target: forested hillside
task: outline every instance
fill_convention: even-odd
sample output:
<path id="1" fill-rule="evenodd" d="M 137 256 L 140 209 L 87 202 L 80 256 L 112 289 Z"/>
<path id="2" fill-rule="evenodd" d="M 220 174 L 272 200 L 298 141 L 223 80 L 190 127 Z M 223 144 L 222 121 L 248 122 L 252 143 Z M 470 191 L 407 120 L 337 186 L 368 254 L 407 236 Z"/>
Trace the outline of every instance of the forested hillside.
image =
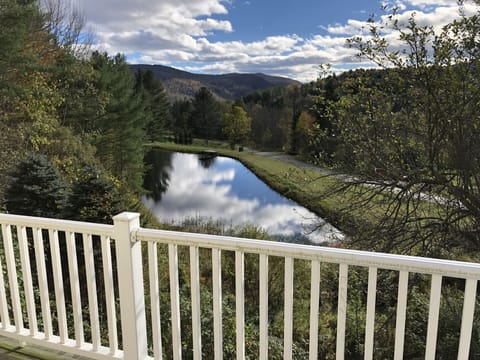
<path id="1" fill-rule="evenodd" d="M 203 87 L 207 88 L 220 100 L 234 100 L 258 90 L 261 90 L 276 87 L 285 87 L 291 85 L 301 85 L 297 81 L 282 77 L 269 76 L 261 73 L 255 74 L 241 74 L 235 73 L 219 75 L 194 74 L 166 66 L 158 65 L 129 65 L 134 73 L 140 69 L 144 71 L 152 71 L 165 88 L 168 97 L 172 100 L 190 99 Z"/>

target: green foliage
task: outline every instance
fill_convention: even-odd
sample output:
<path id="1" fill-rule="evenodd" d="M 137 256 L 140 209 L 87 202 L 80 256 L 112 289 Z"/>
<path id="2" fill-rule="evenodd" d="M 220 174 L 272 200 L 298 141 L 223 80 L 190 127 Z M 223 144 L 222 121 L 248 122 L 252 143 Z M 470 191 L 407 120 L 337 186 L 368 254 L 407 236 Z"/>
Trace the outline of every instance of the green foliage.
<path id="1" fill-rule="evenodd" d="M 191 102 L 187 100 L 176 100 L 172 105 L 171 109 L 172 125 L 172 129 L 175 143 L 184 144 L 191 144 L 193 140 L 193 134 L 194 126 L 192 122 L 193 120 L 191 116 L 193 110 Z"/>
<path id="2" fill-rule="evenodd" d="M 299 152 L 304 154 L 309 153 L 309 140 L 312 136 L 312 132 L 314 131 L 314 125 L 315 121 L 314 117 L 307 112 L 303 110 L 298 119 L 295 131 L 296 136 L 297 140 L 297 148 Z"/>
<path id="3" fill-rule="evenodd" d="M 257 148 L 266 149 L 282 149 L 287 147 L 292 113 L 291 109 L 287 105 L 287 101 L 286 88 L 274 88 L 260 92 L 256 92 L 243 98 L 244 105 L 248 115 L 252 119 L 251 128 L 251 140 Z"/>
<path id="4" fill-rule="evenodd" d="M 46 156 L 39 154 L 31 154 L 19 163 L 18 167 L 12 175 L 13 180 L 6 192 L 6 204 L 7 210 L 11 213 L 25 215 L 47 217 L 59 217 L 65 204 L 66 192 L 66 187 L 54 165 L 50 162 Z"/>
<path id="5" fill-rule="evenodd" d="M 380 214 L 380 228 L 361 233 L 367 240 L 366 247 L 450 257 L 455 246 L 460 249 L 456 254 L 475 253 L 480 243 L 479 177 L 479 86 L 478 39 L 480 19 L 476 16 L 454 22 L 436 36 L 431 28 L 418 26 L 413 19 L 403 29 L 397 27 L 406 49 L 405 53 L 388 52 L 388 43 L 372 28 L 371 38 L 351 40 L 362 54 L 388 67 L 384 70 L 350 72 L 337 77 L 332 76 L 298 88 L 270 90 L 243 98 L 245 108 L 252 121 L 251 141 L 258 147 L 299 151 L 319 161 L 350 170 L 361 183 L 364 179 L 380 188 L 358 186 L 345 192 L 353 199 L 333 198 L 346 205 L 344 217 L 356 212 Z M 0 177 L 0 195 L 9 181 L 4 207 L 10 212 L 40 216 L 56 217 L 63 215 L 73 219 L 106 222 L 128 202 L 122 184 L 139 192 L 143 179 L 143 141 L 161 139 L 168 118 L 163 90 L 150 72 L 138 73 L 135 83 L 123 56 L 94 53 L 89 61 L 75 58 L 48 29 L 36 3 L 31 1 L 0 0 L 0 173 L 12 175 Z M 219 105 L 209 91 L 203 87 L 192 101 L 177 102 L 172 109 L 172 130 L 178 143 L 191 143 L 194 135 L 209 140 L 222 137 Z M 392 353 L 398 276 L 389 272 L 379 272 L 375 337 L 376 358 L 390 358 Z M 446 278 L 441 305 L 437 357 L 447 359 L 456 357 L 458 326 L 463 298 L 463 283 Z M 349 275 L 346 352 L 348 358 L 361 358 L 365 323 L 366 273 L 355 269 Z M 428 279 L 416 275 L 409 283 L 406 358 L 424 357 L 425 315 L 428 304 Z M 338 270 L 337 266 L 322 264 L 319 358 L 329 359 L 335 352 L 335 336 Z M 282 259 L 271 257 L 269 264 L 269 294 L 274 301 L 269 302 L 270 359 L 282 358 L 283 328 L 284 265 Z M 295 261 L 294 352 L 296 358 L 305 358 L 308 346 L 309 266 L 307 262 Z M 258 256 L 248 254 L 246 261 L 245 289 L 248 300 L 245 307 L 247 351 L 254 359 L 258 352 Z M 235 280 L 233 251 L 222 254 L 225 358 L 235 357 Z M 257 173 L 273 177 L 279 190 L 300 196 L 300 200 L 308 202 L 319 187 L 298 190 L 307 172 L 296 173 L 282 164 L 266 162 L 256 166 Z M 180 282 L 183 350 L 187 357 L 191 355 L 192 342 L 190 305 L 188 301 L 190 287 L 188 250 L 180 249 Z M 212 358 L 211 260 L 207 255 L 201 264 L 201 303 L 205 358 Z M 263 230 L 255 227 L 227 228 L 214 222 L 189 219 L 184 224 L 188 230 L 256 238 L 269 238 Z M 168 270 L 160 272 L 163 343 L 167 349 L 171 341 L 168 299 L 169 295 Z M 476 314 L 471 353 L 479 353 L 478 313 Z M 239 103 L 232 109 L 230 120 L 244 117 Z M 425 192 L 449 201 L 423 202 Z M 67 189 L 62 176 L 71 184 L 71 194 L 64 208 Z M 165 267 L 167 256 L 164 248 L 158 261 Z M 239 141 L 236 133 L 228 139 L 234 144 Z M 38 153 L 24 157 L 30 150 Z"/>
<path id="6" fill-rule="evenodd" d="M 87 140 L 97 129 L 98 124 L 95 120 L 104 113 L 108 100 L 108 94 L 101 91 L 100 87 L 96 85 L 99 81 L 100 73 L 94 69 L 93 65 L 90 61 L 76 58 L 66 53 L 55 65 L 54 70 L 58 85 L 63 101 L 61 105 L 58 109 L 58 116 L 62 125 L 70 127 L 75 133 Z"/>
<path id="7" fill-rule="evenodd" d="M 134 92 L 133 81 L 130 71 L 126 63 L 125 57 L 119 54 L 112 58 L 105 54 L 96 53 L 92 55 L 91 61 L 95 70 L 99 72 L 100 76 L 97 85 L 98 90 L 105 94 L 107 100 L 104 113 L 96 119 L 96 131 L 94 141 L 97 151 L 97 155 L 103 166 L 127 186 L 135 191 L 140 192 L 143 181 L 144 169 L 143 160 L 144 152 L 143 147 L 145 136 L 144 128 L 146 119 L 144 112 L 144 106 L 140 95 Z"/>
<path id="8" fill-rule="evenodd" d="M 11 0 L 0 0 L 0 171 L 5 174 L 0 180 L 0 203 L 2 203 L 6 185 L 11 181 L 9 177 L 18 162 L 29 152 L 43 153 L 58 167 L 66 182 L 73 183 L 76 175 L 84 164 L 101 164 L 105 169 L 125 186 L 123 201 L 132 190 L 140 193 L 143 180 L 143 149 L 147 120 L 160 115 L 163 94 L 151 78 L 145 77 L 144 82 L 147 90 L 136 93 L 129 68 L 121 55 L 111 58 L 106 54 L 93 53 L 89 60 L 86 56 L 76 57 L 86 47 L 81 16 L 60 0 L 50 2 L 40 11 L 38 3 L 32 1 L 22 2 Z M 149 126 L 148 131 L 152 135 L 157 131 Z M 74 43 L 74 39 L 81 40 L 82 44 Z"/>
<path id="9" fill-rule="evenodd" d="M 478 248 L 480 240 L 477 236 L 480 222 L 479 196 L 478 175 L 480 171 L 480 150 L 477 139 L 480 134 L 478 103 L 480 99 L 478 45 L 475 40 L 480 32 L 480 20 L 478 16 L 464 17 L 448 25 L 437 35 L 431 27 L 418 25 L 413 16 L 403 29 L 393 13 L 391 26 L 397 30 L 406 49 L 403 53 L 390 52 L 387 44 L 372 24 L 372 38 L 366 39 L 354 38 L 351 42 L 364 55 L 391 69 L 385 70 L 380 77 L 358 78 L 345 83 L 343 97 L 338 103 L 338 123 L 340 141 L 350 148 L 353 169 L 363 177 L 369 178 L 379 184 L 382 189 L 396 187 L 397 191 L 383 191 L 386 201 L 392 205 L 378 223 L 394 243 L 402 240 L 397 237 L 408 238 L 410 244 L 421 244 L 424 252 L 434 253 L 458 246 Z M 429 208 L 421 205 L 424 193 L 431 193 Z M 365 196 L 364 205 L 369 204 Z"/>
<path id="10" fill-rule="evenodd" d="M 11 172 L 18 162 L 30 151 L 43 151 L 44 145 L 48 145 L 51 140 L 51 134 L 57 126 L 55 115 L 55 109 L 60 100 L 49 71 L 49 66 L 58 54 L 57 50 L 48 42 L 49 36 L 42 28 L 42 17 L 34 2 L 20 2 L 12 0 L 0 0 L 0 158 L 0 171 L 4 174 Z M 0 196 L 9 180 L 7 176 L 3 176 L 0 181 Z"/>
<path id="11" fill-rule="evenodd" d="M 64 213 L 66 218 L 74 220 L 103 223 L 111 223 L 113 216 L 121 212 L 121 198 L 119 188 L 115 181 L 91 165 L 86 165 L 81 171 L 75 183 L 73 184 L 71 192 L 68 198 L 68 204 Z"/>
<path id="12" fill-rule="evenodd" d="M 224 114 L 224 123 L 223 132 L 227 137 L 229 141 L 230 145 L 233 150 L 236 144 L 241 144 L 245 142 L 251 130 L 251 120 L 243 108 L 239 106 L 232 106 L 231 111 Z"/>
<path id="13" fill-rule="evenodd" d="M 218 103 L 217 102 L 210 91 L 203 86 L 195 95 L 194 99 L 192 101 L 192 105 L 193 109 L 191 115 L 191 123 L 194 124 L 194 134 L 206 140 L 207 146 L 209 140 L 221 138 L 221 115 Z"/>
<path id="14" fill-rule="evenodd" d="M 138 69 L 135 75 L 135 89 L 137 93 L 141 94 L 143 103 L 144 103 L 146 116 L 146 132 L 147 140 L 152 141 L 159 141 L 163 140 L 166 126 L 170 123 L 169 118 L 170 113 L 169 111 L 170 105 L 167 99 L 165 91 L 160 81 L 156 78 L 155 73 L 151 70 L 146 70 Z"/>

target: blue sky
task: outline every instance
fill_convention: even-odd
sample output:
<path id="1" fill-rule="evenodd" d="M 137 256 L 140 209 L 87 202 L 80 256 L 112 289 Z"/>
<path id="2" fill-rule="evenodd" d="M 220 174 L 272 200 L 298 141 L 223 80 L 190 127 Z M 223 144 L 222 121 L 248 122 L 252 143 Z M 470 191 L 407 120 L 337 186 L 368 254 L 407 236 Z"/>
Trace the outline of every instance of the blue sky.
<path id="1" fill-rule="evenodd" d="M 311 36 L 322 32 L 322 27 L 332 24 L 345 22 L 349 18 L 358 18 L 364 20 L 369 12 L 378 12 L 381 4 L 376 1 L 370 1 L 366 3 L 350 0 L 322 1 L 301 0 L 289 1 L 258 0 L 238 1 L 227 7 L 230 13 L 224 17 L 231 21 L 234 26 L 234 31 L 229 34 L 218 34 L 218 36 L 232 39 L 237 38 L 247 41 L 259 40 L 268 36 L 291 34 L 296 34 L 303 37 Z"/>
<path id="2" fill-rule="evenodd" d="M 78 0 L 78 6 L 84 14 L 88 27 L 93 30 L 96 38 L 95 47 L 111 54 L 119 52 L 125 54 L 129 62 L 166 65 L 197 73 L 201 73 L 262 72 L 267 74 L 285 76 L 302 81 L 315 80 L 319 75 L 319 65 L 329 63 L 336 72 L 361 66 L 367 67 L 372 65 L 356 57 L 356 51 L 345 46 L 346 39 L 363 34 L 365 22 L 374 12 L 379 19 L 384 13 L 380 10 L 385 1 L 322 0 L 202 0 Z M 433 26 L 437 29 L 458 17 L 457 0 L 388 0 L 388 5 L 399 7 L 398 18 L 405 22 L 414 11 L 418 23 Z M 399 46 L 398 35 L 392 32 L 386 34 L 393 47 Z M 472 14 L 478 10 L 472 3 L 466 2 L 465 13 Z"/>

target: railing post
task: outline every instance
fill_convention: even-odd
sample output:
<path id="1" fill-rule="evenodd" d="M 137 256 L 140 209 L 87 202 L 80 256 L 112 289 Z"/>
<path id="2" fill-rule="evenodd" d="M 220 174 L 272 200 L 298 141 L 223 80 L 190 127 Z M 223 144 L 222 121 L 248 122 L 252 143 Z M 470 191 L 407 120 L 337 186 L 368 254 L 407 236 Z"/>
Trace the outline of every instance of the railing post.
<path id="1" fill-rule="evenodd" d="M 136 241 L 134 237 L 134 232 L 140 227 L 139 214 L 135 213 L 124 212 L 113 217 L 114 227 L 114 235 L 116 251 L 119 288 L 121 320 L 123 348 L 124 352 L 124 359 L 143 360 L 147 358 L 147 345 L 146 322 L 144 293 L 142 260 L 141 243 Z"/>

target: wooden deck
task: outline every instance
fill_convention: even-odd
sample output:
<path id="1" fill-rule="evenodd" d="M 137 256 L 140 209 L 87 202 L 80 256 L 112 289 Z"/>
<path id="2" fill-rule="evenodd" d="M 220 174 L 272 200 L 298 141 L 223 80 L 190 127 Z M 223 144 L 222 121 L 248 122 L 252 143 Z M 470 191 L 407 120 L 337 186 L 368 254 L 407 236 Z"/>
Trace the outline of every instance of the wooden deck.
<path id="1" fill-rule="evenodd" d="M 0 337 L 0 360 L 74 360 L 88 360 L 87 358 L 76 355 L 72 355 L 54 351 L 30 345 L 20 346 L 17 341 L 4 337 Z"/>

